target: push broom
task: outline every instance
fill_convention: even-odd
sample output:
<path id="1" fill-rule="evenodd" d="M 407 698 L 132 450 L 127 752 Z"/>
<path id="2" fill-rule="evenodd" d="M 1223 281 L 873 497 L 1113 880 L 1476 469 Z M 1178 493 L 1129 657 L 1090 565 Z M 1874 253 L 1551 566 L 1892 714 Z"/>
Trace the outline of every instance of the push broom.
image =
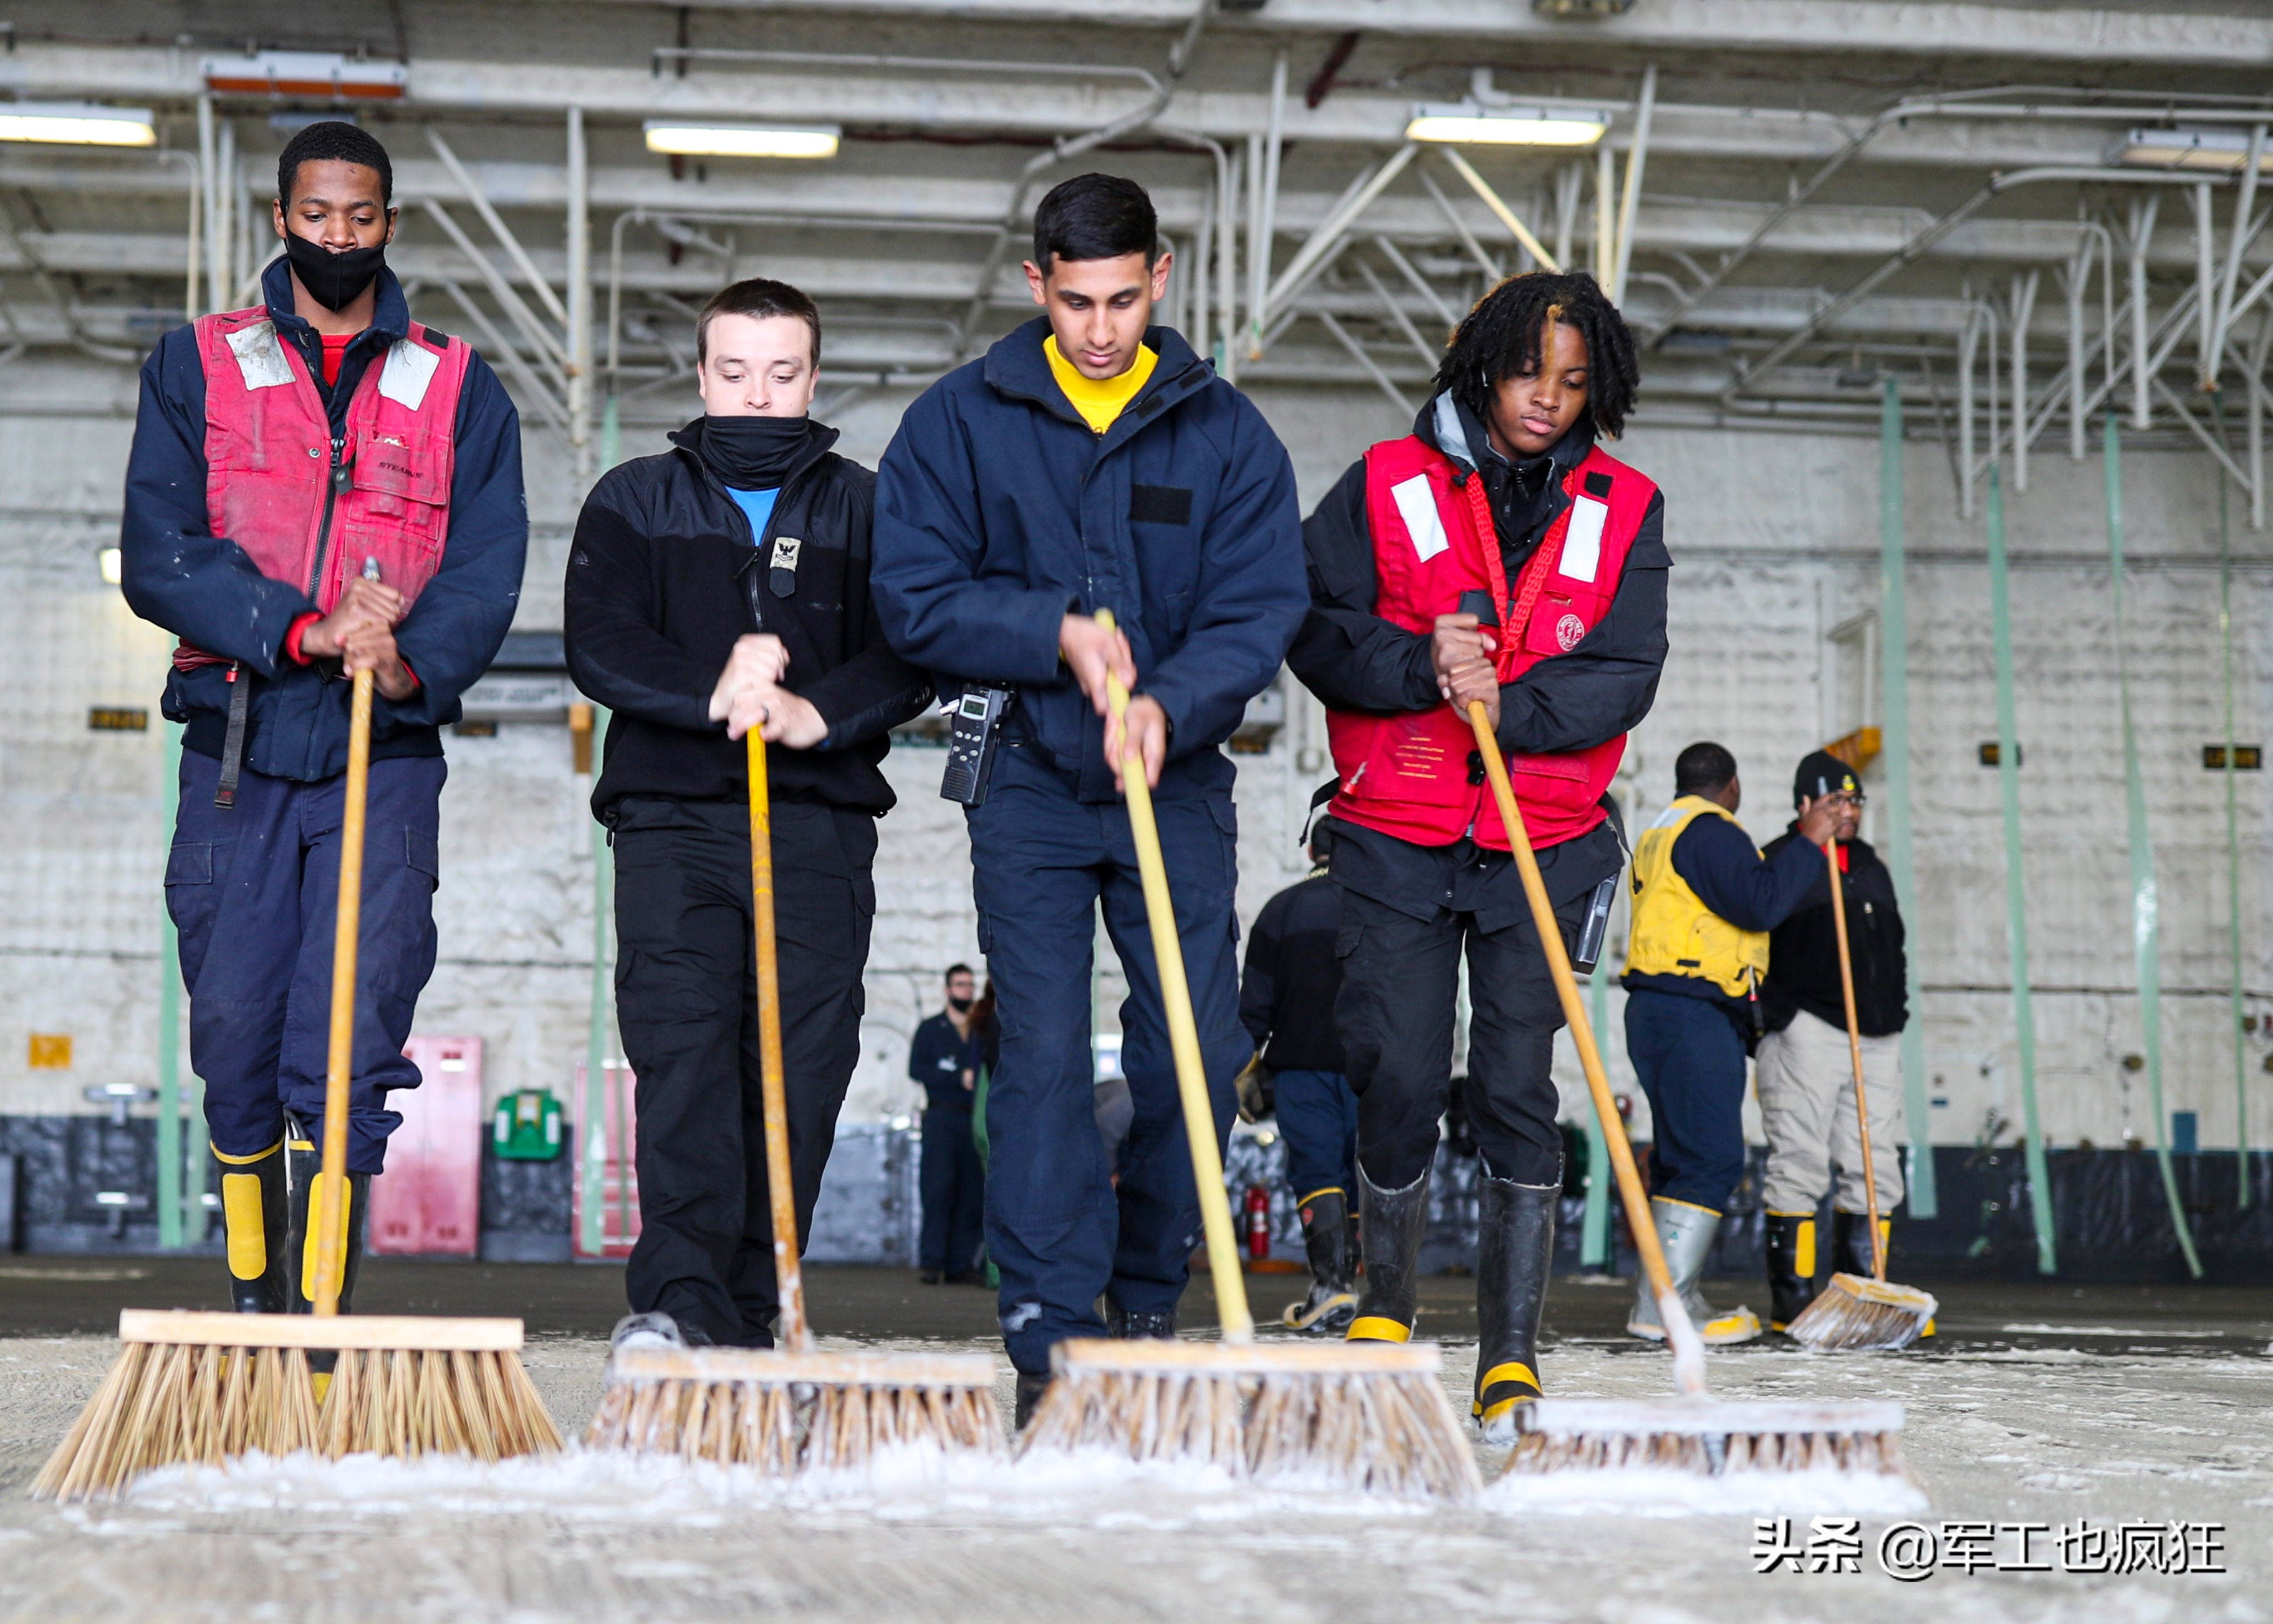
<path id="1" fill-rule="evenodd" d="M 1899 1440 L 1903 1418 L 1899 1404 L 1872 1402 L 1791 1403 L 1714 1400 L 1706 1382 L 1704 1347 L 1675 1287 L 1554 912 L 1483 702 L 1470 701 L 1467 713 L 1602 1131 L 1637 1252 L 1655 1297 L 1673 1359 L 1676 1396 L 1666 1399 L 1604 1400 L 1539 1398 L 1518 1408 L 1519 1436 L 1506 1471 L 1527 1473 L 1657 1466 L 1714 1475 L 1729 1471 L 1833 1468 L 1848 1473 L 1902 1475 Z"/>
<path id="2" fill-rule="evenodd" d="M 251 1452 L 278 1457 L 305 1449 L 333 1460 L 353 1453 L 405 1457 L 442 1453 L 487 1460 L 557 1450 L 561 1441 L 518 1358 L 524 1331 L 520 1319 L 340 1315 L 344 1260 L 347 1139 L 373 677 L 368 670 L 355 674 L 340 848 L 340 868 L 321 1164 L 314 1190 L 317 1228 L 312 1315 L 123 1310 L 120 1357 L 33 1486 L 34 1498 L 72 1500 L 113 1497 L 145 1471 L 182 1463 L 218 1464 Z M 337 1351 L 329 1381 L 311 1374 L 311 1351 Z M 365 562 L 364 577 L 377 580 L 376 561 Z"/>
<path id="3" fill-rule="evenodd" d="M 1787 1335 L 1807 1346 L 1829 1350 L 1891 1350 L 1907 1346 L 1922 1336 L 1936 1313 L 1937 1298 L 1924 1291 L 1887 1282 L 1887 1246 L 1879 1210 L 1844 894 L 1834 841 L 1826 843 L 1860 1146 L 1872 1259 L 1872 1278 L 1835 1271 L 1823 1291 L 1787 1327 Z"/>
<path id="4" fill-rule="evenodd" d="M 1069 1339 L 1053 1350 L 1053 1379 L 1021 1439 L 1020 1451 L 1100 1449 L 1138 1461 L 1200 1461 L 1250 1480 L 1301 1479 L 1398 1494 L 1467 1500 L 1482 1486 L 1473 1456 L 1439 1381 L 1440 1354 L 1434 1345 L 1369 1343 L 1258 1345 L 1244 1286 L 1197 1027 L 1154 812 L 1141 757 L 1133 748 L 1124 757 L 1122 775 L 1219 1313 L 1221 1339 L 1215 1343 L 1161 1340 Z M 1129 695 L 1116 678 L 1108 690 L 1114 717 L 1124 722 Z"/>
<path id="5" fill-rule="evenodd" d="M 881 1449 L 905 1446 L 998 1454 L 1002 1447 L 1001 1422 L 991 1399 L 995 1362 L 986 1354 L 821 1351 L 815 1348 L 805 1311 L 787 1125 L 766 748 L 758 728 L 746 734 L 764 1144 L 779 1315 L 779 1345 L 772 1350 L 626 1346 L 613 1352 L 603 1401 L 586 1434 L 588 1446 L 754 1466 L 770 1474 L 862 1467 Z"/>

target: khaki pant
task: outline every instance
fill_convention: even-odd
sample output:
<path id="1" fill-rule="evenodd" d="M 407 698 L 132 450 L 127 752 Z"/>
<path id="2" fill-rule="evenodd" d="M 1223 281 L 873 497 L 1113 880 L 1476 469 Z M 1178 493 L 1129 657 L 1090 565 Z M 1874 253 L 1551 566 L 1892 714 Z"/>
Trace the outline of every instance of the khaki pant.
<path id="1" fill-rule="evenodd" d="M 1812 1214 L 1829 1181 L 1834 1161 L 1842 1169 L 1834 1207 L 1860 1214 L 1867 1210 L 1847 1032 L 1803 1010 L 1784 1030 L 1765 1036 L 1758 1050 L 1757 1089 L 1769 1153 L 1763 1197 L 1768 1212 Z M 1882 1216 L 1890 1215 L 1905 1193 L 1901 1162 L 1902 1119 L 1898 1035 L 1861 1039 L 1879 1210 Z"/>

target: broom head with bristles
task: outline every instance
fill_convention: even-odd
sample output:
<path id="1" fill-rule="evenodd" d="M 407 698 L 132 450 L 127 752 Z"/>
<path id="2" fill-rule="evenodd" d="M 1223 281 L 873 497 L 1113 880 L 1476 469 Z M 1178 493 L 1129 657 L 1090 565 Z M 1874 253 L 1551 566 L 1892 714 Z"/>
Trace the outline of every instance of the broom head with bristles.
<path id="1" fill-rule="evenodd" d="M 1857 1351 L 1901 1349 L 1917 1340 L 1937 1313 L 1938 1300 L 1925 1291 L 1837 1271 L 1824 1290 L 1786 1328 L 1786 1335 L 1809 1347 L 1827 1350 Z"/>
<path id="2" fill-rule="evenodd" d="M 1001 1422 L 992 1398 L 995 1363 L 990 1355 L 877 1351 L 818 1351 L 626 1347 L 611 1355 L 603 1400 L 586 1435 L 587 1446 L 755 1466 L 770 1474 L 859 1468 L 884 1449 L 910 1447 L 998 1455 L 1003 1448 Z"/>
<path id="3" fill-rule="evenodd" d="M 34 1498 L 75 1500 L 113 1497 L 144 1471 L 168 1465 L 222 1463 L 252 1452 L 278 1457 L 306 1449 L 330 1460 L 357 1453 L 401 1457 L 454 1454 L 484 1461 L 558 1450 L 561 1440 L 518 1358 L 523 1328 L 520 1320 L 251 1314 L 126 1310 L 121 1313 L 119 1358 L 33 1486 Z M 319 1404 L 307 1359 L 311 1350 L 337 1350 L 335 1366 Z"/>
<path id="4" fill-rule="evenodd" d="M 1900 1404 L 1883 1402 L 1791 1403 L 1684 1397 L 1632 1400 L 1540 1399 L 1519 1408 L 1520 1437 L 1505 1469 L 1512 1474 L 1647 1468 L 1670 1469 L 1706 1475 L 1829 1470 L 1852 1475 L 1905 1477 L 1899 1441 L 1904 1418 Z"/>
<path id="5" fill-rule="evenodd" d="M 1439 1380 L 1440 1355 L 1435 1346 L 1348 1342 L 1324 1345 L 1263 1345 L 1167 1340 L 1083 1340 L 1061 1342 L 1053 1351 L 1053 1378 L 1020 1440 L 1020 1451 L 1102 1449 L 1136 1461 L 1201 1461 L 1250 1480 L 1321 1483 L 1364 1491 L 1466 1501 L 1482 1488 L 1474 1456 Z"/>

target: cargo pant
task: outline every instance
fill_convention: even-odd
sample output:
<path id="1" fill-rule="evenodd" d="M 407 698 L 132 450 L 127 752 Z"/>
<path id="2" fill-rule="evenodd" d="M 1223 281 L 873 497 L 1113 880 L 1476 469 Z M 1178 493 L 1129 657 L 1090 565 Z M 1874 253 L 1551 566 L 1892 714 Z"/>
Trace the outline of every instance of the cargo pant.
<path id="1" fill-rule="evenodd" d="M 1834 1204 L 1836 1210 L 1863 1214 L 1867 1206 L 1847 1033 L 1803 1009 L 1784 1029 L 1764 1037 L 1758 1050 L 1756 1084 L 1769 1152 L 1762 1199 L 1770 1212 L 1814 1214 L 1836 1163 L 1840 1175 Z M 1905 1194 L 1901 1156 L 1903 1121 L 1898 1035 L 1861 1038 L 1879 1211 L 1891 1214 Z"/>
<path id="2" fill-rule="evenodd" d="M 310 783 L 243 770 L 230 809 L 214 806 L 219 760 L 184 750 L 180 768 L 180 807 L 164 879 L 169 912 L 179 933 L 180 963 L 190 999 L 191 1063 L 202 1082 L 212 1145 L 227 1157 L 256 1157 L 281 1141 L 286 1110 L 319 1140 L 324 1111 L 344 775 Z M 367 797 L 347 1167 L 354 1174 L 382 1171 L 386 1141 L 402 1119 L 385 1106 L 387 1090 L 418 1086 L 420 1072 L 404 1055 L 417 999 L 435 966 L 432 898 L 438 881 L 439 796 L 447 773 L 440 756 L 381 759 L 371 764 Z"/>
<path id="3" fill-rule="evenodd" d="M 1044 1373 L 1058 1340 L 1103 1335 L 1099 1296 L 1133 1314 L 1172 1313 L 1188 1281 L 1190 1254 L 1200 1239 L 1197 1198 L 1125 804 L 1083 802 L 1032 746 L 1006 742 L 998 753 L 987 800 L 969 813 L 979 937 L 997 999 L 1001 1040 L 985 1109 L 989 1148 L 986 1204 L 987 1251 L 1001 1276 L 999 1307 L 1009 1356 L 1020 1372 Z M 1253 1050 L 1237 1018 L 1234 815 L 1228 792 L 1158 800 L 1156 811 L 1219 1144 L 1227 1138 L 1236 1105 L 1233 1080 Z M 1121 1008 L 1122 1059 L 1134 1112 L 1114 1183 L 1096 1122 L 1091 975 L 1096 920 L 1099 909 L 1130 987 Z"/>

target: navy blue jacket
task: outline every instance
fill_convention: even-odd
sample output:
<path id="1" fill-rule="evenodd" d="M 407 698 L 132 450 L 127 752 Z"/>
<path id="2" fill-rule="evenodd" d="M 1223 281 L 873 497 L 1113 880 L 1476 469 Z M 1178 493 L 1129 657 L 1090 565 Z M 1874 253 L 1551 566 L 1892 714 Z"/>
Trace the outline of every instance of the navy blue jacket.
<path id="1" fill-rule="evenodd" d="M 1819 849 L 1797 841 L 1771 847 L 1765 857 L 1740 827 L 1718 816 L 1700 815 L 1693 818 L 1675 841 L 1669 858 L 1674 870 L 1712 912 L 1744 931 L 1774 932 L 1799 907 L 1827 868 Z M 1734 1009 L 1748 1006 L 1750 999 L 1730 997 L 1714 983 L 1695 976 L 1630 973 L 1621 977 L 1624 986 L 1713 999 Z"/>
<path id="2" fill-rule="evenodd" d="M 944 1011 L 921 1022 L 911 1041 L 909 1077 L 926 1089 L 927 1109 L 971 1111 L 974 1105 L 977 1073 L 985 1063 L 980 1036 L 975 1026 L 969 1036 L 959 1034 Z M 972 1074 L 973 1088 L 964 1087 L 963 1073 L 967 1070 Z"/>
<path id="3" fill-rule="evenodd" d="M 1258 411 L 1169 328 L 1147 330 L 1159 360 L 1149 381 L 1103 436 L 1094 433 L 1065 398 L 1042 353 L 1050 326 L 1038 317 L 932 386 L 908 410 L 879 468 L 871 583 L 892 647 L 951 696 L 966 683 L 1008 684 L 1019 691 L 1013 726 L 1044 749 L 1085 802 L 1118 798 L 1103 751 L 1101 722 L 1059 660 L 1059 631 L 1065 614 L 1111 608 L 1130 640 L 1142 692 L 1161 704 L 1172 729 L 1159 796 L 1226 792 L 1234 772 L 1219 747 L 1241 722 L 1247 701 L 1272 682 L 1309 605 L 1298 507 L 1288 456 Z"/>
<path id="4" fill-rule="evenodd" d="M 124 595 L 134 612 L 214 654 L 240 662 L 253 674 L 245 762 L 255 772 L 304 782 L 319 782 L 345 769 L 350 686 L 330 670 L 297 664 L 283 650 L 291 625 L 317 606 L 297 585 L 263 576 L 242 548 L 213 534 L 206 502 L 206 385 L 194 331 L 186 326 L 166 333 L 143 367 L 138 421 L 126 479 L 121 541 Z M 439 753 L 439 727 L 459 718 L 461 695 L 493 660 L 517 609 L 528 537 L 517 412 L 491 369 L 476 355 L 469 360 L 458 410 L 449 526 L 441 565 L 395 632 L 398 647 L 420 685 L 401 701 L 374 696 L 373 756 Z M 373 325 L 349 346 L 326 404 L 336 433 L 364 373 L 410 326 L 407 300 L 393 272 L 381 270 Z M 223 665 L 172 674 L 161 704 L 165 716 L 190 724 L 184 745 L 216 755 L 230 692 Z M 312 378 L 322 378 L 320 338 L 296 314 L 288 262 L 280 256 L 263 274 L 262 291 L 278 336 L 298 348 Z"/>

